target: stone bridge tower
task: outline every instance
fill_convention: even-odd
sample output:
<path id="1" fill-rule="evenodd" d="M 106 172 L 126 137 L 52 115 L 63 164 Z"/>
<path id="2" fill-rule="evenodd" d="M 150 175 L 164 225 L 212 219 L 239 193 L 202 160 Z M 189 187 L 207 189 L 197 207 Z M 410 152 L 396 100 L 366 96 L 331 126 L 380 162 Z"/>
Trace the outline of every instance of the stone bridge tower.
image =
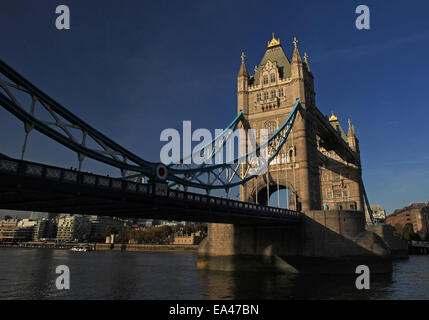
<path id="1" fill-rule="evenodd" d="M 295 272 L 354 273 L 357 265 L 363 264 L 371 266 L 371 272 L 377 268 L 383 272 L 391 272 L 390 250 L 385 242 L 373 232 L 367 231 L 363 206 L 359 145 L 355 130 L 350 121 L 348 133 L 344 132 L 336 116 L 326 117 L 316 107 L 313 75 L 306 54 L 301 58 L 298 48 L 298 41 L 294 38 L 292 60 L 287 59 L 280 42 L 273 34 L 273 39 L 269 41 L 264 55 L 259 65 L 255 67 L 253 76 L 249 74 L 243 53 L 237 81 L 238 112 L 243 111 L 243 129 L 267 129 L 271 134 L 284 122 L 299 98 L 300 104 L 293 128 L 286 143 L 278 156 L 272 162 L 267 173 L 249 181 L 240 188 L 240 200 L 265 204 L 269 201 L 269 196 L 280 187 L 291 190 L 289 208 L 303 212 L 302 219 L 297 226 L 275 225 L 248 225 L 244 222 L 237 225 L 209 223 L 208 236 L 199 246 L 198 265 L 199 269 L 222 270 L 238 270 Z M 344 150 L 353 156 L 353 164 L 343 159 L 352 159 L 344 154 Z M 334 150 L 340 150 L 338 154 Z"/>
<path id="2" fill-rule="evenodd" d="M 299 97 L 301 106 L 287 143 L 283 148 L 278 159 L 272 162 L 267 174 L 251 181 L 240 189 L 240 200 L 265 204 L 269 201 L 268 197 L 278 189 L 290 189 L 289 208 L 301 211 L 321 209 L 320 182 L 316 130 L 311 110 L 315 107 L 314 79 L 308 63 L 306 53 L 303 61 L 298 49 L 298 41 L 294 39 L 294 49 L 291 62 L 287 57 L 283 50 L 279 39 L 275 38 L 273 33 L 273 39 L 268 42 L 266 51 L 259 65 L 255 67 L 253 75 L 249 76 L 243 54 L 242 61 L 237 80 L 238 112 L 243 111 L 244 115 L 245 129 L 267 129 L 270 135 L 282 124 L 290 113 Z"/>

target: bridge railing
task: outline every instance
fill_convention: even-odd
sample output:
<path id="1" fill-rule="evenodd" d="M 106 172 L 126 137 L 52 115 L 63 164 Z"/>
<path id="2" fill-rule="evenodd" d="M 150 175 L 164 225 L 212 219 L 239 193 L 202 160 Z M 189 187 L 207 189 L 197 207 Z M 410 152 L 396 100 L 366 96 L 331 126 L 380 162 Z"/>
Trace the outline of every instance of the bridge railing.
<path id="1" fill-rule="evenodd" d="M 22 160 L 17 160 L 9 158 L 0 158 L 0 173 L 24 177 L 31 180 L 35 179 L 70 185 L 78 185 L 80 190 L 84 190 L 84 188 L 98 188 L 102 190 L 108 190 L 150 197 L 162 197 L 188 203 L 199 204 L 208 208 L 215 208 L 233 212 L 236 211 L 252 213 L 256 216 L 271 216 L 298 218 L 302 215 L 300 212 L 287 209 L 267 206 L 230 199 L 178 190 L 168 189 L 166 183 L 160 186 L 160 182 L 150 183 L 142 183 L 84 172 L 35 163 Z"/>

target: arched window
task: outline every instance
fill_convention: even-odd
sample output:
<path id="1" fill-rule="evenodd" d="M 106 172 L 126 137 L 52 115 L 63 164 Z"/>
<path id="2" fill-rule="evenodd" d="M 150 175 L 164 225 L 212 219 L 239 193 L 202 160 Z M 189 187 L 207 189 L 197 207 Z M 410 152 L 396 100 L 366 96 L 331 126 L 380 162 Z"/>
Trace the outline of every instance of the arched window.
<path id="1" fill-rule="evenodd" d="M 271 97 L 273 100 L 276 96 L 276 91 L 274 90 L 272 91 L 271 92 Z"/>
<path id="2" fill-rule="evenodd" d="M 271 73 L 271 83 L 274 83 L 276 81 L 276 77 L 275 73 Z"/>
<path id="3" fill-rule="evenodd" d="M 291 147 L 288 152 L 287 155 L 287 161 L 288 163 L 294 160 L 294 151 L 293 147 Z"/>
<path id="4" fill-rule="evenodd" d="M 278 89 L 278 95 L 279 97 L 283 97 L 284 95 L 284 90 L 285 89 L 282 88 Z"/>

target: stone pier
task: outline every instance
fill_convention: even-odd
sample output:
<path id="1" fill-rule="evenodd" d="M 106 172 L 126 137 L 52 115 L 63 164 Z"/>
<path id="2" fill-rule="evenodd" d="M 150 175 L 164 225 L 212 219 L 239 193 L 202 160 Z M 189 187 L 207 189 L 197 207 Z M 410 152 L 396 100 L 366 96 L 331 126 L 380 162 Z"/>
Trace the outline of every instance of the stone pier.
<path id="1" fill-rule="evenodd" d="M 217 224 L 209 224 L 208 236 L 200 245 L 199 249 L 198 268 L 209 270 L 242 271 L 284 272 L 301 273 L 354 274 L 358 265 L 368 265 L 372 273 L 386 273 L 391 272 L 392 268 L 391 260 L 392 256 L 390 246 L 377 233 L 367 230 L 364 213 L 356 211 L 327 211 L 315 210 L 306 212 L 301 222 L 297 225 L 272 227 Z"/>

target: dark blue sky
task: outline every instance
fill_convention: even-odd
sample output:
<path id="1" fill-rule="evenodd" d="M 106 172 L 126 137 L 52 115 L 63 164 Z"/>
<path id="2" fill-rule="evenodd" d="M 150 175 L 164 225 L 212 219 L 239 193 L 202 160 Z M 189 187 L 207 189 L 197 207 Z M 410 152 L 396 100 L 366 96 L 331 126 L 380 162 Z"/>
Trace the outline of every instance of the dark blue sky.
<path id="1" fill-rule="evenodd" d="M 41 1 L 1 0 L 0 25 L 2 31 L 1 58 L 77 115 L 116 141 L 148 160 L 158 161 L 160 147 L 159 134 L 165 127 L 181 128 L 182 120 L 192 120 L 193 128 L 223 128 L 236 114 L 236 77 L 240 64 L 240 53 L 245 50 L 248 69 L 259 63 L 273 31 L 280 39 L 288 57 L 292 55 L 292 38 L 297 36 L 300 53 L 308 52 L 315 80 L 316 102 L 320 110 L 326 114 L 333 110 L 346 128 L 348 116 L 355 125 L 360 142 L 364 180 L 371 203 L 379 203 L 390 211 L 413 202 L 429 201 L 428 101 L 429 41 L 429 3 L 425 1 L 249 1 L 82 1 L 45 0 Z M 33 131 L 30 140 L 30 147 L 26 158 L 68 167 L 77 165 L 75 155 Z M 1 109 L 0 135 L 1 152 L 19 158 L 23 137 L 22 124 Z M 371 31 L 360 31 L 355 28 L 355 7 L 364 3 L 371 8 Z M 71 13 L 71 30 L 60 31 L 55 28 L 55 7 L 61 4 L 69 5 Z M 97 164 L 88 160 L 84 166 L 85 170 L 97 169 Z"/>

